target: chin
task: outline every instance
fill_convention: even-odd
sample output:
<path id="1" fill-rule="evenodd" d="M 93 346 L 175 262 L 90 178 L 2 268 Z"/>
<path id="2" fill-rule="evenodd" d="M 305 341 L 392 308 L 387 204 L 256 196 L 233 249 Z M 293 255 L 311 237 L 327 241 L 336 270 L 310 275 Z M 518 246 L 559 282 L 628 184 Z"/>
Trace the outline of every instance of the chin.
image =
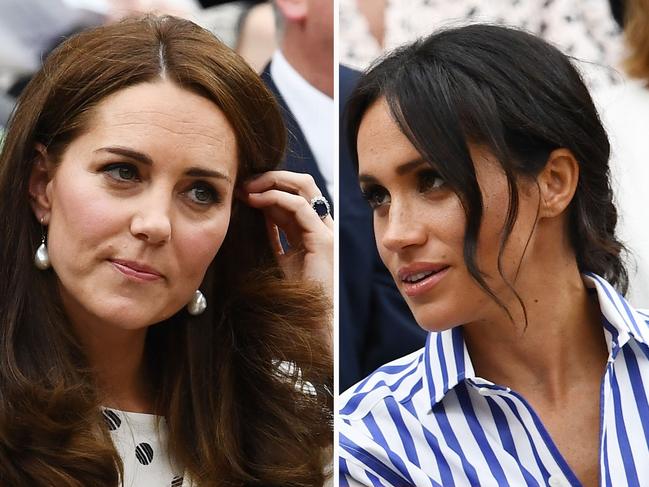
<path id="1" fill-rule="evenodd" d="M 142 329 L 158 323 L 170 317 L 173 313 L 155 309 L 150 303 L 120 297 L 119 299 L 110 300 L 102 303 L 95 303 L 87 308 L 85 314 L 89 320 L 94 320 L 97 324 L 101 324 L 105 327 L 130 331 Z"/>
<path id="2" fill-rule="evenodd" d="M 122 309 L 122 310 L 112 313 L 99 311 L 95 315 L 97 318 L 98 323 L 103 323 L 104 326 L 112 328 L 131 331 L 143 329 L 147 328 L 152 325 L 157 323 L 162 320 L 136 312 L 129 312 L 129 310 Z"/>
<path id="3" fill-rule="evenodd" d="M 442 303 L 434 303 L 413 306 L 408 303 L 415 319 L 418 325 L 427 332 L 441 332 L 462 325 L 468 321 L 457 313 L 457 308 L 449 304 L 445 305 Z"/>
<path id="4" fill-rule="evenodd" d="M 125 330 L 135 330 L 149 327 L 164 321 L 180 310 L 171 311 L 161 310 L 157 311 L 151 309 L 150 305 L 148 310 L 146 304 L 140 304 L 136 307 L 130 309 L 122 307 L 121 311 L 110 314 L 107 317 L 106 322 L 112 322 L 116 326 Z M 113 321 L 117 316 L 120 321 Z"/>

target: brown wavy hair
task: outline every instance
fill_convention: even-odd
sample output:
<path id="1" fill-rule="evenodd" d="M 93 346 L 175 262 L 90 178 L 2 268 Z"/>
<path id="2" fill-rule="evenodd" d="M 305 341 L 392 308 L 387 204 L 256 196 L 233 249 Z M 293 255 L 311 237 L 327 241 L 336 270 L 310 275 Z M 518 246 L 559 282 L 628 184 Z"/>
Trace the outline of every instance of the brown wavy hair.
<path id="1" fill-rule="evenodd" d="M 278 107 L 269 91 L 246 63 L 207 31 L 190 22 L 172 17 L 148 16 L 82 32 L 56 48 L 24 91 L 10 120 L 0 160 L 0 386 L 0 485 L 7 486 L 117 487 L 124 469 L 100 413 L 100 394 L 85 354 L 65 315 L 53 271 L 37 271 L 32 259 L 42 231 L 31 210 L 27 189 L 37 143 L 44 144 L 53 160 L 58 161 L 68 144 L 85 131 L 96 105 L 111 93 L 139 83 L 167 79 L 214 102 L 225 113 L 236 135 L 239 164 L 238 180 L 278 167 L 284 153 L 286 135 Z M 322 331 L 330 317 L 330 304 L 319 286 L 285 279 L 269 244 L 262 213 L 235 202 L 230 228 L 221 249 L 209 267 L 201 287 L 210 304 L 205 313 L 193 318 L 183 309 L 167 321 L 149 327 L 145 354 L 156 396 L 156 409 L 167 419 L 170 454 L 200 486 L 318 486 L 324 483 L 326 454 L 332 442 L 330 388 L 333 363 Z"/>
<path id="2" fill-rule="evenodd" d="M 627 72 L 633 77 L 639 78 L 649 82 L 649 0 L 627 0 L 625 7 L 624 36 L 630 52 L 624 63 Z"/>

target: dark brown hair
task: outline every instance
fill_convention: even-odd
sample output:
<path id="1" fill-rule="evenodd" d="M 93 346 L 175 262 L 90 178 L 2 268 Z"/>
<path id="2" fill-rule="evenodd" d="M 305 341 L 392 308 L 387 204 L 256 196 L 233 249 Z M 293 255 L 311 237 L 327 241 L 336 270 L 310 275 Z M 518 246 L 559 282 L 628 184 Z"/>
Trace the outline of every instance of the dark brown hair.
<path id="1" fill-rule="evenodd" d="M 646 0 L 627 0 L 625 6 L 624 36 L 630 52 L 624 63 L 626 70 L 631 76 L 639 78 L 649 82 L 649 2 Z"/>
<path id="2" fill-rule="evenodd" d="M 477 245 L 483 210 L 482 197 L 468 143 L 484 146 L 498 159 L 507 178 L 509 190 L 509 206 L 500 246 L 498 267 L 502 278 L 502 252 L 516 220 L 518 208 L 517 180 L 521 177 L 534 178 L 543 170 L 552 151 L 559 148 L 569 148 L 579 164 L 579 179 L 575 194 L 569 206 L 567 229 L 580 271 L 597 273 L 607 279 L 622 293 L 626 292 L 628 281 L 621 255 L 625 249 L 615 236 L 617 215 L 609 179 L 609 142 L 587 89 L 570 60 L 557 49 L 541 39 L 525 32 L 499 26 L 475 24 L 440 31 L 394 51 L 375 64 L 361 78 L 347 106 L 349 141 L 356 141 L 361 122 L 367 110 L 378 98 L 385 97 L 392 115 L 405 135 L 459 197 L 467 217 L 463 253 L 469 273 L 488 295 L 506 309 L 486 283 L 485 276 L 476 263 Z M 354 145 L 353 158 L 358 157 Z"/>
<path id="3" fill-rule="evenodd" d="M 44 144 L 52 160 L 58 161 L 69 143 L 86 130 L 96 105 L 110 94 L 133 85 L 165 78 L 214 102 L 226 115 L 236 135 L 239 163 L 238 180 L 278 167 L 284 153 L 285 130 L 274 98 L 245 62 L 205 30 L 186 20 L 150 16 L 86 31 L 66 41 L 51 54 L 21 96 L 9 124 L 0 161 L 0 377 L 0 485 L 117 487 L 123 468 L 100 414 L 100 397 L 87 359 L 65 316 L 53 271 L 37 271 L 32 259 L 40 238 L 41 229 L 31 210 L 27 189 L 37 143 Z M 210 304 L 205 313 L 191 318 L 185 310 L 148 329 L 146 355 L 156 393 L 156 409 L 167 418 L 170 454 L 200 486 L 318 486 L 324 482 L 325 451 L 331 444 L 331 397 L 326 391 L 332 375 L 331 359 L 322 330 L 330 316 L 330 306 L 319 287 L 285 279 L 268 242 L 262 213 L 239 204 L 235 209 L 225 241 L 208 269 L 201 287 Z"/>

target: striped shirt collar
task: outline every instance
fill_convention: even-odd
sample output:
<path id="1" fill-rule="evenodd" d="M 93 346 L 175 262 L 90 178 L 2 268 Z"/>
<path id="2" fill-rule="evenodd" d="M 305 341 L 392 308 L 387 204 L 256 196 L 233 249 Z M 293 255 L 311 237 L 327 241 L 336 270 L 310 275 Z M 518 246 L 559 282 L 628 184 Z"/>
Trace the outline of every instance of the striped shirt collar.
<path id="1" fill-rule="evenodd" d="M 424 352 L 424 380 L 423 387 L 431 401 L 433 407 L 442 400 L 446 394 L 461 382 L 466 380 L 479 387 L 502 388 L 489 381 L 476 376 L 463 336 L 462 327 L 458 326 L 442 332 L 433 332 L 428 335 Z M 639 327 L 639 323 L 644 323 L 649 316 L 634 309 L 607 281 L 595 274 L 587 273 L 582 275 L 585 286 L 595 291 L 600 306 L 605 337 L 609 351 L 609 362 L 613 362 L 624 345 L 632 338 L 636 341 L 645 344 L 649 343 L 649 328 L 645 325 Z"/>

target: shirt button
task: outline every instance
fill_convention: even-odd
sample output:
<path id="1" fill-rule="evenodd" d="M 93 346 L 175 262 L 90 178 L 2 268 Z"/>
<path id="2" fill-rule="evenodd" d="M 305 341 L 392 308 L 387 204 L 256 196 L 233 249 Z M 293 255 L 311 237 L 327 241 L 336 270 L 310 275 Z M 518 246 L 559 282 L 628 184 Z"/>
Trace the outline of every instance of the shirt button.
<path id="1" fill-rule="evenodd" d="M 565 480 L 562 476 L 556 475 L 554 475 L 549 477 L 549 486 L 552 487 L 571 487 L 567 480 Z"/>

